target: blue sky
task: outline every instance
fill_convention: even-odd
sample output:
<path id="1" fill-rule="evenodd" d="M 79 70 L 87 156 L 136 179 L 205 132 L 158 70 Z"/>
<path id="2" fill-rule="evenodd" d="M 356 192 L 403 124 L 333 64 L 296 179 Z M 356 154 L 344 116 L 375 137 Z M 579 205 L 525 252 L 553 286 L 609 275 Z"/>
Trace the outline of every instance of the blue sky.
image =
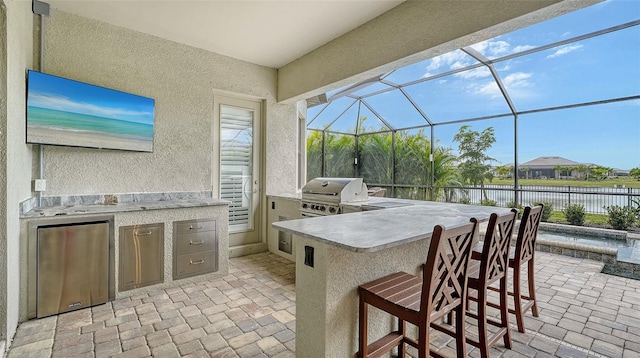
<path id="1" fill-rule="evenodd" d="M 76 113 L 145 124 L 153 124 L 154 116 L 154 100 L 152 99 L 114 90 L 70 80 L 33 71 L 29 71 L 28 92 L 28 105 L 32 106 Z"/>
<path id="2" fill-rule="evenodd" d="M 512 59 L 496 62 L 494 66 L 518 112 L 640 95 L 640 24 L 619 31 L 581 40 Z M 580 163 L 591 163 L 621 169 L 640 167 L 640 99 L 623 102 L 523 115 L 519 116 L 518 159 L 520 163 L 542 156 L 560 156 Z M 489 70 L 483 66 L 406 87 L 407 93 L 434 123 L 509 113 L 509 108 Z M 473 45 L 474 49 L 490 59 L 495 59 L 640 19 L 640 0 L 611 0 Z M 396 84 L 401 84 L 473 65 L 478 62 L 461 50 L 452 52 L 399 69 L 384 78 Z M 393 127 L 403 128 L 424 123 L 423 118 L 400 92 L 396 90 L 363 99 Z M 480 131 L 489 126 L 495 127 L 497 141 L 488 154 L 497 160 L 496 164 L 508 164 L 514 161 L 514 117 L 469 122 L 473 129 Z M 377 129 L 381 127 L 369 109 L 357 103 L 330 127 L 338 131 L 351 132 L 360 107 L 360 117 L 367 116 L 369 125 Z M 321 128 L 343 112 L 354 99 L 344 98 L 329 106 L 310 128 Z M 435 135 L 440 144 L 457 150 L 457 144 L 451 141 L 461 124 L 435 126 Z M 378 84 L 358 91 L 355 95 L 364 95 L 388 87 Z M 314 118 L 322 106 L 309 109 L 309 118 Z"/>

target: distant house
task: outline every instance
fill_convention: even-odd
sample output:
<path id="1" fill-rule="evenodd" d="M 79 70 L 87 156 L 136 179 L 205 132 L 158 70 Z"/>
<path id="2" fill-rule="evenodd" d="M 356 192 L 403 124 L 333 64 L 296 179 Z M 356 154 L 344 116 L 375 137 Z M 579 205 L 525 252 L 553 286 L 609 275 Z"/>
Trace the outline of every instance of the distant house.
<path id="1" fill-rule="evenodd" d="M 574 169 L 582 164 L 568 159 L 556 156 L 544 156 L 532 160 L 519 165 L 518 177 L 524 179 L 540 179 L 553 178 L 557 179 L 564 178 L 577 178 L 580 174 Z"/>

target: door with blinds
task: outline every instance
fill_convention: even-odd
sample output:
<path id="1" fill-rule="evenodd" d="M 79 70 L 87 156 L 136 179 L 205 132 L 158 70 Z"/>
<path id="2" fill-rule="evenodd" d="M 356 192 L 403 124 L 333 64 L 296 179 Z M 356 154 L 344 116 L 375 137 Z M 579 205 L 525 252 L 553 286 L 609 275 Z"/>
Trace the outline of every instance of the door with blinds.
<path id="1" fill-rule="evenodd" d="M 259 153 L 260 143 L 260 123 L 261 117 L 260 102 L 220 96 L 216 96 L 214 100 L 215 109 L 219 123 L 219 168 L 220 198 L 229 201 L 229 247 L 256 243 L 260 242 L 260 196 L 259 192 L 260 184 L 260 157 Z"/>

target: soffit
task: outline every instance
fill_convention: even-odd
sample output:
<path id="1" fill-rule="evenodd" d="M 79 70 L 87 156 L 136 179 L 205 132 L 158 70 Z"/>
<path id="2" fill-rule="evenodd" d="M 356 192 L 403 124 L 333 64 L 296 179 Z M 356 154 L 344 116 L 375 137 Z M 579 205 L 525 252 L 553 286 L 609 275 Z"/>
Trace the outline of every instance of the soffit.
<path id="1" fill-rule="evenodd" d="M 278 68 L 367 22 L 403 2 L 405 0 L 377 0 L 373 1 L 359 0 L 294 0 L 282 1 L 260 0 L 249 1 L 243 0 L 228 1 L 214 0 L 193 1 L 189 0 L 157 1 L 152 0 L 124 1 L 66 0 L 49 0 L 49 4 L 54 8 L 84 17 L 101 21 L 210 51 L 256 64 Z"/>

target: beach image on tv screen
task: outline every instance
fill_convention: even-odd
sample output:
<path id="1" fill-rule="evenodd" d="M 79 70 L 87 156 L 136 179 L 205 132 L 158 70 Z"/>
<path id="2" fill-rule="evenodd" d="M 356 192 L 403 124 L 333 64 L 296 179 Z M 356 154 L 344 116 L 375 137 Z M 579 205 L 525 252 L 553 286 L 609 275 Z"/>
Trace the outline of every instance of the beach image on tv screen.
<path id="1" fill-rule="evenodd" d="M 28 75 L 27 106 L 27 143 L 73 146 L 153 152 L 154 128 L 154 99 L 144 97 L 29 70 Z"/>

